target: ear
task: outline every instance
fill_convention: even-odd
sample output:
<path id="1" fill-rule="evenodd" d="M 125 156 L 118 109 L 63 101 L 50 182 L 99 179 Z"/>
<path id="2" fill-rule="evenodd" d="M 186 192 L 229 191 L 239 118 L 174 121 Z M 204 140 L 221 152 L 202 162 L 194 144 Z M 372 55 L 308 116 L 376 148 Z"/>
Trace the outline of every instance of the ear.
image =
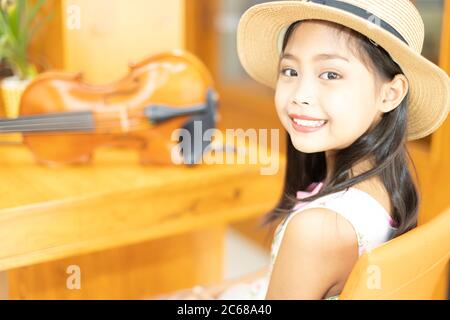
<path id="1" fill-rule="evenodd" d="M 381 104 L 379 110 L 384 113 L 390 112 L 401 104 L 408 92 L 409 88 L 409 83 L 406 77 L 401 74 L 397 74 L 393 80 L 383 85 L 382 95 L 382 99 Z"/>

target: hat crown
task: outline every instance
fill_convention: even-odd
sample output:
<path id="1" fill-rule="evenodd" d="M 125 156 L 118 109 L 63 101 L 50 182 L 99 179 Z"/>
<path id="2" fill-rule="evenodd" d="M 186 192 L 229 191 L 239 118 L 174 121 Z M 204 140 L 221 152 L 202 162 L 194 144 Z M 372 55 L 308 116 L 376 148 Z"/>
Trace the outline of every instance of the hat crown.
<path id="1" fill-rule="evenodd" d="M 424 22 L 419 12 L 413 3 L 409 0 L 338 0 L 338 2 L 347 3 L 365 10 L 369 14 L 371 14 L 369 19 L 367 19 L 368 23 L 376 24 L 381 20 L 382 20 L 392 26 L 406 41 L 413 50 L 419 53 L 422 52 L 425 34 Z M 328 1 L 326 0 L 313 0 L 317 3 L 326 5 Z M 309 2 L 312 0 L 299 0 Z"/>

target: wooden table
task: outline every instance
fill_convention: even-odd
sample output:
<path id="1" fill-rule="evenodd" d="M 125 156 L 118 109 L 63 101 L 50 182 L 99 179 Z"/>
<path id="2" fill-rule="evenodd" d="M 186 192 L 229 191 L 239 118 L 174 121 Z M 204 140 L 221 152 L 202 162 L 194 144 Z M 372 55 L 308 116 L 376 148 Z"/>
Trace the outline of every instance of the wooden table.
<path id="1" fill-rule="evenodd" d="M 136 299 L 192 286 L 198 283 L 212 283 L 222 279 L 224 233 L 227 223 L 262 215 L 273 207 L 281 192 L 283 166 L 281 162 L 278 175 L 260 175 L 261 164 L 208 165 L 204 164 L 194 167 L 175 166 L 169 167 L 144 166 L 138 165 L 138 154 L 131 150 L 98 149 L 92 165 L 47 168 L 36 164 L 30 152 L 24 146 L 0 146 L 0 271 L 5 271 L 8 283 L 8 297 L 12 299 Z M 74 283 L 82 284 L 80 290 Z"/>

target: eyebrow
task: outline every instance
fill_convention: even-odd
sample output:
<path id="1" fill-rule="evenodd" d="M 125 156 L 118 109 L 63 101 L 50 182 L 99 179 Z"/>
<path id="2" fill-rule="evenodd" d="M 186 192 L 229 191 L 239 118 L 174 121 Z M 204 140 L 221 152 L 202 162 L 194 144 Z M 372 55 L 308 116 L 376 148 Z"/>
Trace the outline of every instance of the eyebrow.
<path id="1" fill-rule="evenodd" d="M 313 61 L 324 60 L 329 60 L 338 59 L 343 60 L 347 62 L 351 62 L 348 59 L 338 54 L 334 53 L 322 53 L 324 54 L 319 54 L 314 57 L 313 60 Z M 281 59 L 288 59 L 298 61 L 298 58 L 294 55 L 290 53 L 284 53 L 281 57 Z"/>

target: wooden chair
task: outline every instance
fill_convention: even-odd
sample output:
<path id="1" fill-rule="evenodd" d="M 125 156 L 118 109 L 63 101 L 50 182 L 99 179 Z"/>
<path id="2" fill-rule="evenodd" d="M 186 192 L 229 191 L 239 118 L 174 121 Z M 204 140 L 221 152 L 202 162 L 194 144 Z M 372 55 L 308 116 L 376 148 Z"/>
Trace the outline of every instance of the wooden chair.
<path id="1" fill-rule="evenodd" d="M 446 272 L 450 256 L 450 208 L 428 222 L 398 237 L 387 242 L 370 252 L 365 253 L 358 261 L 352 271 L 341 294 L 340 299 L 355 299 L 359 300 L 376 299 L 394 299 L 398 300 L 411 299 L 429 300 L 434 299 L 434 292 L 442 276 Z"/>

